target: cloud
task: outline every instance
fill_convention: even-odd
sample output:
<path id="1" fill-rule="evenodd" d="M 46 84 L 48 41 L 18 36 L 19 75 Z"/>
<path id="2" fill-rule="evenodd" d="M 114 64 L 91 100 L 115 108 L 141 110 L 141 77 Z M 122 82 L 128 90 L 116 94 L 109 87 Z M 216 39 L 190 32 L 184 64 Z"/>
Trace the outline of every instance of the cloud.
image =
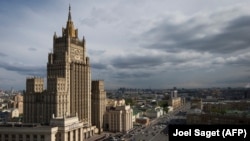
<path id="1" fill-rule="evenodd" d="M 126 52 L 126 54 L 120 55 L 118 55 L 114 57 L 110 60 L 110 64 L 116 69 L 126 69 L 130 71 L 140 69 L 144 69 L 157 71 L 159 69 L 167 69 L 171 70 L 172 69 L 181 68 L 180 66 L 184 64 L 187 64 L 181 69 L 186 69 L 190 67 L 194 68 L 193 67 L 194 62 L 200 62 L 201 66 L 203 63 L 205 67 L 204 62 L 209 59 L 213 57 L 213 55 L 209 53 L 203 53 L 192 51 L 182 51 L 175 53 L 177 52 L 163 52 L 159 50 L 153 49 L 145 49 L 141 48 L 140 51 L 130 52 Z"/>
<path id="2" fill-rule="evenodd" d="M 29 47 L 31 48 L 28 48 L 29 51 L 37 51 L 37 48 Z"/>
<path id="3" fill-rule="evenodd" d="M 165 62 L 164 61 L 162 57 L 161 59 L 161 56 L 147 56 L 145 55 L 141 56 L 129 55 L 127 56 L 122 57 L 117 57 L 113 58 L 112 63 L 113 66 L 117 68 L 133 69 L 134 68 L 149 68 L 160 65 Z"/>
<path id="4" fill-rule="evenodd" d="M 122 79 L 127 78 L 125 79 L 130 79 L 134 80 L 134 78 L 142 79 L 146 79 L 151 76 L 152 76 L 152 73 L 144 72 L 136 72 L 130 71 L 132 72 L 124 71 L 125 72 L 120 71 L 118 72 L 113 74 L 113 77 L 116 79 Z"/>
<path id="5" fill-rule="evenodd" d="M 229 56 L 224 58 L 222 57 L 217 57 L 212 60 L 212 63 L 215 64 L 231 65 L 232 66 L 243 66 L 248 67 L 250 64 L 250 59 L 249 61 L 250 53 L 250 52 L 246 52 L 246 53 L 239 54 L 234 56 Z"/>
<path id="6" fill-rule="evenodd" d="M 9 56 L 7 54 L 0 52 L 0 56 L 3 57 Z"/>
<path id="7" fill-rule="evenodd" d="M 18 64 L 16 63 L 12 64 L 4 62 L 1 61 L 0 64 L 0 68 L 2 68 L 9 71 L 13 71 L 23 75 L 38 76 L 45 76 L 45 72 L 46 72 L 45 66 L 30 66 L 22 64 Z"/>
<path id="8" fill-rule="evenodd" d="M 80 20 L 80 22 L 82 25 L 86 25 L 90 27 L 94 27 L 99 25 L 100 24 L 109 24 L 119 21 L 119 18 L 114 14 L 113 13 L 109 8 L 101 6 L 95 6 L 93 7 L 92 8 L 90 14 L 86 17 Z M 112 7 L 111 5 L 110 7 Z"/>
<path id="9" fill-rule="evenodd" d="M 182 50 L 193 50 L 201 52 L 209 52 L 217 54 L 228 54 L 236 52 L 242 50 L 249 49 L 250 40 L 248 38 L 250 35 L 250 16 L 246 14 L 242 14 L 241 16 L 230 17 L 230 20 L 224 18 L 218 19 L 217 16 L 211 16 L 217 13 L 209 13 L 211 14 L 200 16 L 201 15 L 196 15 L 192 17 L 186 17 L 186 19 L 180 22 L 175 22 L 169 21 L 169 18 L 167 17 L 152 28 L 146 32 L 142 34 L 141 39 L 142 44 L 141 45 L 142 47 L 158 49 L 165 51 L 169 51 L 176 52 Z M 218 13 L 220 14 L 226 14 L 224 13 Z M 219 16 L 224 17 L 223 15 Z"/>
<path id="10" fill-rule="evenodd" d="M 105 64 L 101 63 L 97 63 L 93 62 L 95 63 L 91 63 L 91 66 L 92 68 L 101 70 L 102 69 L 106 69 L 107 67 Z"/>
<path id="11" fill-rule="evenodd" d="M 223 85 L 224 81 L 233 75 L 232 85 L 239 86 L 238 80 L 248 75 L 242 74 L 245 70 L 249 70 L 249 32 L 250 19 L 249 2 L 229 0 L 217 1 L 198 1 L 194 0 L 186 1 L 150 1 L 145 0 L 143 3 L 139 1 L 113 1 L 109 0 L 96 2 L 88 0 L 83 2 L 79 1 L 72 2 L 72 18 L 81 38 L 83 33 L 86 38 L 86 50 L 87 54 L 90 58 L 90 63 L 92 70 L 92 77 L 97 78 L 102 77 L 107 83 L 104 85 L 120 86 L 145 87 L 149 86 L 166 88 L 169 84 L 175 86 L 179 85 L 183 87 L 199 86 Z M 5 59 L 0 60 L 0 75 L 7 71 L 6 77 L 14 78 L 23 78 L 29 75 L 34 75 L 45 76 L 46 70 L 47 55 L 53 46 L 53 32 L 61 33 L 61 27 L 65 27 L 68 11 L 68 1 L 51 1 L 42 2 L 19 2 L 9 3 L 1 1 L 0 16 L 2 20 L 0 28 L 2 35 L 0 39 L 0 44 L 1 48 L 0 57 Z M 8 81 L 9 86 L 14 83 Z"/>
<path id="12" fill-rule="evenodd" d="M 103 50 L 98 50 L 88 49 L 88 53 L 91 55 L 97 55 L 95 56 L 101 55 L 107 51 Z"/>

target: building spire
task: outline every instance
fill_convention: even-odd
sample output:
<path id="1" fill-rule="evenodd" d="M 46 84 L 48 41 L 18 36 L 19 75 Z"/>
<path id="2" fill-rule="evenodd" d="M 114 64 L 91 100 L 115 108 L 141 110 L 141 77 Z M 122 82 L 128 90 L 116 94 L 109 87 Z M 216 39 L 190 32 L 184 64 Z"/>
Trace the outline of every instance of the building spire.
<path id="1" fill-rule="evenodd" d="M 71 15 L 71 7 L 69 3 L 69 7 L 68 18 L 67 24 L 65 29 L 63 29 L 63 33 L 64 37 L 65 35 L 69 37 L 76 37 L 77 39 L 78 35 L 77 29 L 74 28 L 74 26 Z"/>
<path id="2" fill-rule="evenodd" d="M 68 17 L 68 21 L 71 21 L 71 7 L 69 3 L 69 10 Z"/>

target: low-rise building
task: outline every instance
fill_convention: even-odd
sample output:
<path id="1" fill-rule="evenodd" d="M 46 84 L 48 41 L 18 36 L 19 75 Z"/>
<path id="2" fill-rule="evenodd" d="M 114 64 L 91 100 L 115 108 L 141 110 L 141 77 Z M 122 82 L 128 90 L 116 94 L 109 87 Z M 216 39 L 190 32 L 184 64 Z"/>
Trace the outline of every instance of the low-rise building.
<path id="1" fill-rule="evenodd" d="M 213 114 L 203 113 L 200 111 L 196 113 L 191 113 L 187 114 L 187 124 L 220 124 L 237 124 L 237 125 L 241 124 L 245 124 L 250 125 L 250 116 L 248 115 L 247 117 L 242 115 L 240 115 L 236 113 L 234 115 L 230 114 L 223 114 L 225 115 L 219 114 Z"/>
<path id="2" fill-rule="evenodd" d="M 195 99 L 191 99 L 190 105 L 191 103 L 191 109 L 203 109 L 203 106 L 202 99 L 198 98 L 193 98 Z"/>
<path id="3" fill-rule="evenodd" d="M 74 117 L 52 118 L 49 125 L 31 124 L 12 124 L 14 123 L 8 124 L 1 124 L 0 127 L 0 140 L 5 141 L 57 141 L 81 141 L 91 137 L 95 132 L 96 127 L 94 126 L 88 127 L 87 125 L 85 126 L 83 122 L 79 121 L 78 117 L 76 116 Z"/>
<path id="4" fill-rule="evenodd" d="M 127 132 L 131 129 L 133 128 L 132 115 L 133 117 L 133 111 L 130 106 L 131 105 L 125 105 L 125 101 L 123 100 L 119 100 L 115 101 L 115 100 L 111 102 L 108 99 L 109 104 L 106 105 L 108 105 L 106 111 L 104 115 L 104 129 L 105 131 L 116 132 Z M 111 104 L 112 102 L 113 104 L 113 105 Z"/>
<path id="5" fill-rule="evenodd" d="M 136 118 L 136 123 L 140 124 L 141 125 L 145 125 L 145 126 L 149 125 L 150 121 L 148 117 L 138 117 L 140 118 Z"/>
<path id="6" fill-rule="evenodd" d="M 9 113 L 9 117 L 10 119 L 15 117 L 19 117 L 19 110 L 15 108 L 12 108 L 8 109 L 2 110 L 2 112 L 8 112 Z"/>
<path id="7" fill-rule="evenodd" d="M 168 112 L 172 112 L 173 111 L 173 107 L 171 106 L 166 107 L 168 108 Z"/>
<path id="8" fill-rule="evenodd" d="M 187 113 L 187 124 L 250 124 L 250 115 L 249 108 L 250 102 L 248 101 L 229 101 L 209 102 L 204 102 L 200 99 L 196 99 L 191 101 L 191 106 L 192 110 L 191 111 Z"/>
<path id="9" fill-rule="evenodd" d="M 146 116 L 150 118 L 158 118 L 163 115 L 163 108 L 161 107 L 156 107 L 154 108 L 148 109 L 145 113 Z"/>

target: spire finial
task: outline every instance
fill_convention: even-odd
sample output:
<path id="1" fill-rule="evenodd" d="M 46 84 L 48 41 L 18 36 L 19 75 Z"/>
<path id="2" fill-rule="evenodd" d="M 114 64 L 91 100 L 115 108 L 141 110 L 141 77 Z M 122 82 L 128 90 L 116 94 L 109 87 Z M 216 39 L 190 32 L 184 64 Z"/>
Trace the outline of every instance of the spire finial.
<path id="1" fill-rule="evenodd" d="M 71 7 L 69 3 L 69 10 L 68 17 L 68 21 L 71 21 Z"/>

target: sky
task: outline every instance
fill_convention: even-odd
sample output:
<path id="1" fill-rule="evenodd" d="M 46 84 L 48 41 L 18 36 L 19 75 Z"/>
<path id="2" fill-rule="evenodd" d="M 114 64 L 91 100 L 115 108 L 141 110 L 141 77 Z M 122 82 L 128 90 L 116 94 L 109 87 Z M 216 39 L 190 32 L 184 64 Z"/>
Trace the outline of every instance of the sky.
<path id="1" fill-rule="evenodd" d="M 78 30 L 79 38 L 85 37 L 86 41 L 87 55 L 90 59 L 92 75 L 92 80 L 104 80 L 106 89 L 114 89 L 122 87 L 129 88 L 149 88 L 162 89 L 175 87 L 180 88 L 231 87 L 248 87 L 250 82 L 250 1 L 234 0 L 153 0 L 52 0 L 28 0 L 24 1 L 16 0 L 0 0 L 0 89 L 8 89 L 13 88 L 17 90 L 25 89 L 26 78 L 32 76 L 39 76 L 46 79 L 46 66 L 49 52 L 53 49 L 53 36 L 56 31 L 57 36 L 62 36 L 62 27 L 66 27 L 69 3 L 71 6 L 71 13 L 74 24 Z"/>

